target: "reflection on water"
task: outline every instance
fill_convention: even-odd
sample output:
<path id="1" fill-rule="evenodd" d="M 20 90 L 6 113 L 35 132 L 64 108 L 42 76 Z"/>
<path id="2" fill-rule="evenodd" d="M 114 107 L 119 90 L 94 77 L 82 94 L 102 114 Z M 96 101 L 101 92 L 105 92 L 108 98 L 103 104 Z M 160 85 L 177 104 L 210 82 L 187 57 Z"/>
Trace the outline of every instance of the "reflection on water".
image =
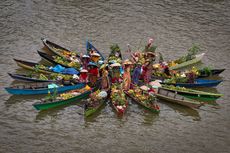
<path id="1" fill-rule="evenodd" d="M 199 114 L 198 109 L 196 110 L 197 109 L 193 109 L 180 105 L 179 105 L 172 103 L 160 100 L 159 100 L 160 102 L 166 105 L 170 108 L 173 109 L 173 110 L 181 115 L 186 116 L 190 116 L 192 117 L 194 121 L 199 121 L 201 118 Z"/>

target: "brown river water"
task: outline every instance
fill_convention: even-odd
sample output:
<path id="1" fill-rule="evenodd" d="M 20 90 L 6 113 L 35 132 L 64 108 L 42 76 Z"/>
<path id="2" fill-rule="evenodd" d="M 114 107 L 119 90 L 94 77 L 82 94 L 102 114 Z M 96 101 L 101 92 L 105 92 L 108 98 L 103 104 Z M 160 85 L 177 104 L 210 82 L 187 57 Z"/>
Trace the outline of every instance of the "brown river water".
<path id="1" fill-rule="evenodd" d="M 0 75 L 1 98 L 0 103 L 0 153 L 38 153 L 55 152 L 59 153 L 80 152 L 149 153 L 225 153 L 230 152 L 230 74 L 230 40 L 230 2 L 226 0 L 202 0 L 198 1 L 180 0 L 165 0 L 157 1 L 143 0 L 139 1 L 135 0 L 122 1 L 118 0 L 83 1 L 73 0 L 64 1 L 60 0 L 1 0 L 0 5 L 1 10 L 0 17 L 0 64 L 1 68 Z M 8 76 L 7 72 L 16 72 L 20 69 L 12 59 L 16 58 L 34 61 L 41 61 L 36 51 L 44 46 L 39 38 L 44 37 L 54 42 L 74 50 L 85 52 L 85 40 L 92 40 L 93 44 L 107 56 L 109 52 L 109 46 L 113 43 L 118 43 L 123 50 L 127 50 L 126 46 L 128 42 L 134 50 L 144 45 L 148 38 L 153 37 L 157 46 L 157 51 L 162 53 L 167 60 L 176 58 L 186 54 L 186 50 L 194 43 L 200 44 L 201 51 L 206 53 L 202 62 L 215 68 L 227 68 L 218 79 L 224 80 L 219 86 L 209 90 L 225 95 L 211 104 L 202 107 L 196 111 L 179 106 L 166 103 L 160 103 L 161 111 L 159 115 L 151 113 L 131 102 L 127 112 L 123 118 L 118 118 L 110 106 L 106 105 L 103 109 L 94 116 L 88 119 L 84 119 L 82 108 L 76 105 L 72 105 L 38 113 L 31 105 L 44 96 L 14 96 L 7 93 L 3 88 L 12 84 L 13 80 Z M 129 56 L 124 53 L 125 58 Z"/>

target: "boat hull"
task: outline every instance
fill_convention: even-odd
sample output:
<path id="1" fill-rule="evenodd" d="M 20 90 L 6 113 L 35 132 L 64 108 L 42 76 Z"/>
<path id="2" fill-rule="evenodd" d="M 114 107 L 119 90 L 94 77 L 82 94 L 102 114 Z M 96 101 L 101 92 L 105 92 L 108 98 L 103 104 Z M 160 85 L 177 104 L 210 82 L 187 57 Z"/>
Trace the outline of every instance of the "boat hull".
<path id="1" fill-rule="evenodd" d="M 195 83 L 175 83 L 177 84 L 163 83 L 164 84 L 177 86 L 184 87 L 189 87 L 187 88 L 196 87 L 214 87 L 221 83 L 223 81 L 221 80 L 209 80 L 197 79 L 196 78 Z"/>
<path id="2" fill-rule="evenodd" d="M 148 107 L 142 103 L 137 100 L 137 99 L 132 96 L 127 92 L 125 92 L 126 95 L 139 105 L 150 111 L 155 113 L 159 113 L 161 111 L 159 110 Z"/>
<path id="3" fill-rule="evenodd" d="M 69 99 L 59 101 L 55 102 L 43 103 L 37 103 L 33 104 L 34 108 L 37 110 L 45 110 L 57 107 L 66 105 L 79 102 L 78 100 L 82 100 L 81 99 L 89 97 L 89 96 L 91 92 L 92 91 L 87 91 L 77 96 L 73 97 Z"/>
<path id="4" fill-rule="evenodd" d="M 165 90 L 161 88 L 160 89 L 159 87 L 158 92 L 159 93 L 155 94 L 157 98 L 168 101 L 169 102 L 175 103 L 180 105 L 188 107 L 194 109 L 194 108 L 198 108 L 203 105 L 203 103 L 196 101 L 195 101 L 191 99 L 186 98 L 173 92 Z"/>
<path id="5" fill-rule="evenodd" d="M 19 89 L 11 88 L 9 87 L 4 89 L 8 92 L 8 93 L 16 95 L 32 95 L 43 94 L 47 94 L 48 92 L 53 93 L 55 92 L 60 93 L 71 90 L 78 89 L 85 87 L 85 84 L 84 83 L 80 83 L 76 85 L 66 86 L 62 86 L 55 88 L 47 89 L 49 88 L 33 89 Z"/>
<path id="6" fill-rule="evenodd" d="M 26 77 L 28 76 L 18 74 L 14 74 L 8 73 L 9 75 L 10 76 L 14 79 L 16 80 L 28 82 L 56 82 L 56 80 L 43 80 L 32 78 Z"/>

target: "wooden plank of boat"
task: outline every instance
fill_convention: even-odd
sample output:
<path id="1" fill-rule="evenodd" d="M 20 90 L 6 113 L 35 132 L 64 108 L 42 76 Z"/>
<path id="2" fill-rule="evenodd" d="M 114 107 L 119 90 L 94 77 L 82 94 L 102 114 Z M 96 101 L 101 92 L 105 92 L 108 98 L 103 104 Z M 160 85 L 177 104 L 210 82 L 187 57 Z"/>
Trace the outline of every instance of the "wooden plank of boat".
<path id="1" fill-rule="evenodd" d="M 224 95 L 222 94 L 213 93 L 209 92 L 206 92 L 198 90 L 194 90 L 185 88 L 182 89 L 181 87 L 175 87 L 171 88 L 168 86 L 163 86 L 159 88 L 163 88 L 163 89 L 178 93 L 179 94 L 185 96 L 185 97 L 199 100 L 208 101 L 212 101 L 217 99 L 222 96 Z"/>
<path id="2" fill-rule="evenodd" d="M 87 54 L 89 54 L 89 51 L 93 49 L 95 51 L 100 55 L 102 61 L 106 60 L 105 59 L 104 57 L 100 52 L 100 51 L 95 48 L 92 44 L 93 43 L 91 43 L 88 41 L 86 41 L 86 46 Z"/>
<path id="3" fill-rule="evenodd" d="M 29 83 L 25 84 L 14 85 L 11 87 L 6 87 L 5 89 L 8 93 L 16 95 L 28 95 L 43 94 L 47 94 L 48 92 L 53 93 L 55 92 L 60 93 L 71 90 L 75 89 L 79 89 L 84 87 L 86 85 L 83 83 L 79 83 L 74 85 L 70 85 L 66 86 L 60 85 L 56 88 L 53 88 L 49 89 L 47 85 L 51 83 L 37 83 L 27 84 Z"/>
<path id="4" fill-rule="evenodd" d="M 84 109 L 85 113 L 84 112 L 85 117 L 88 117 L 92 115 L 96 112 L 105 104 L 106 100 L 109 96 L 110 89 L 106 89 L 108 90 L 103 90 L 107 92 L 107 97 L 101 99 L 97 101 L 93 101 L 95 102 L 90 105 L 86 104 Z"/>
<path id="5" fill-rule="evenodd" d="M 29 82 L 56 82 L 56 80 L 43 80 L 35 78 L 31 78 L 23 74 L 16 74 L 8 73 L 9 76 L 16 80 L 24 81 Z"/>
<path id="6" fill-rule="evenodd" d="M 60 100 L 49 102 L 41 102 L 33 104 L 34 108 L 37 110 L 45 110 L 53 108 L 60 106 L 66 105 L 79 102 L 79 100 L 83 99 L 84 98 L 88 98 L 88 97 L 92 91 L 93 90 L 88 90 L 84 92 L 79 95 L 66 99 Z M 75 91 L 70 91 L 73 92 Z"/>
<path id="7" fill-rule="evenodd" d="M 35 66 L 39 64 L 37 63 L 26 61 L 15 59 L 14 60 L 17 64 L 17 65 L 21 67 L 29 70 L 33 70 L 34 71 L 35 70 Z M 49 70 L 47 70 L 37 69 L 37 72 L 46 73 L 46 74 L 55 73 Z"/>
<path id="8" fill-rule="evenodd" d="M 68 59 L 66 56 L 64 56 L 63 52 L 65 52 L 69 54 L 72 54 L 73 52 L 74 51 L 70 51 L 70 50 L 59 45 L 48 40 L 44 38 L 41 38 L 42 41 L 44 45 L 45 46 L 54 54 L 62 57 Z M 78 57 L 80 56 L 76 53 L 76 54 Z"/>
<path id="9" fill-rule="evenodd" d="M 153 105 L 155 104 L 149 105 L 149 106 L 144 103 L 133 96 L 128 92 L 126 91 L 124 91 L 127 96 L 129 97 L 135 102 L 146 109 L 150 110 L 151 112 L 158 113 L 160 112 L 159 106 L 157 105 Z"/>
<path id="10" fill-rule="evenodd" d="M 198 78 L 210 77 L 211 76 L 216 76 L 223 72 L 224 71 L 226 70 L 224 69 L 212 69 L 210 73 L 211 74 L 206 74 L 204 71 L 203 73 L 200 69 L 200 76 L 199 74 Z"/>
<path id="11" fill-rule="evenodd" d="M 190 66 L 199 62 L 200 62 L 205 54 L 206 53 L 201 53 L 203 54 L 196 55 L 196 57 L 194 59 L 184 62 L 180 64 L 178 64 L 174 66 L 169 67 L 170 70 L 175 70 L 183 68 L 187 66 Z"/>
<path id="12" fill-rule="evenodd" d="M 178 104 L 192 108 L 192 109 L 197 108 L 198 108 L 203 105 L 203 103 L 190 99 L 187 98 L 176 93 L 166 90 L 162 88 L 158 88 L 158 90 L 156 94 L 155 94 L 157 98 L 165 100 L 169 102 L 175 103 Z"/>
<path id="13" fill-rule="evenodd" d="M 174 83 L 165 83 L 163 82 L 162 84 L 172 85 L 176 86 L 185 87 L 214 87 L 221 83 L 223 81 L 221 80 L 208 80 L 200 79 L 196 79 L 194 83 L 178 83 L 172 84 Z"/>

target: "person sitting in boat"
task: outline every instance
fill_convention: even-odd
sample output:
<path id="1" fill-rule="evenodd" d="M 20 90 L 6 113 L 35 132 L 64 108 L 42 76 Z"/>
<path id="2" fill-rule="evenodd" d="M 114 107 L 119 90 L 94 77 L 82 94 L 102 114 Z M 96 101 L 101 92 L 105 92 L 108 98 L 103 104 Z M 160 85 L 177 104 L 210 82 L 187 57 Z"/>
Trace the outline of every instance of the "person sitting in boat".
<path id="1" fill-rule="evenodd" d="M 120 69 L 121 65 L 119 63 L 115 63 L 110 65 L 111 69 L 111 73 L 112 83 L 119 83 L 120 81 Z"/>
<path id="2" fill-rule="evenodd" d="M 88 81 L 88 71 L 86 69 L 82 69 L 80 72 L 80 74 L 79 81 L 85 83 L 89 82 Z"/>
<path id="3" fill-rule="evenodd" d="M 123 82 L 123 89 L 125 90 L 129 90 L 130 88 L 131 80 L 130 71 L 132 63 L 132 62 L 127 59 L 128 60 L 125 60 L 123 64 L 124 66 Z"/>
<path id="4" fill-rule="evenodd" d="M 88 64 L 90 61 L 90 56 L 86 55 L 83 55 L 81 59 L 82 63 L 82 65 L 83 69 L 87 69 Z"/>
<path id="5" fill-rule="evenodd" d="M 104 64 L 100 67 L 101 73 L 102 71 L 101 89 L 109 89 L 110 87 L 110 80 L 108 74 L 108 65 Z"/>
<path id="6" fill-rule="evenodd" d="M 98 67 L 95 63 L 91 62 L 89 62 L 88 67 L 89 82 L 93 85 L 95 85 L 98 77 L 99 77 L 99 72 Z"/>
<path id="7" fill-rule="evenodd" d="M 136 67 L 135 67 L 133 72 L 132 75 L 132 83 L 137 85 L 139 83 L 139 79 L 141 74 L 142 65 L 141 62 L 137 62 Z"/>
<path id="8" fill-rule="evenodd" d="M 95 63 L 99 63 L 98 62 L 100 58 L 100 55 L 97 53 L 92 53 L 91 56 L 91 61 Z"/>

